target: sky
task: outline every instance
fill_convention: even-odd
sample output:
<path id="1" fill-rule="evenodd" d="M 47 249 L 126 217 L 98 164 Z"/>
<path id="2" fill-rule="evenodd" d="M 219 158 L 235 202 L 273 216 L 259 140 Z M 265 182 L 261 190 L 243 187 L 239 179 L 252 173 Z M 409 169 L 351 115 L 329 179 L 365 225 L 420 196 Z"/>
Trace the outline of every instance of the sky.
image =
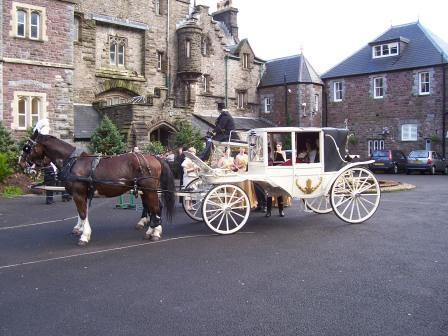
<path id="1" fill-rule="evenodd" d="M 302 52 L 320 75 L 353 54 L 387 30 L 393 25 L 399 25 L 418 21 L 433 33 L 448 43 L 448 0 L 375 0 L 371 1 L 359 0 L 322 0 L 318 1 L 282 0 L 233 0 L 233 6 L 239 9 L 238 17 L 239 35 L 240 39 L 247 38 L 257 57 L 266 60 L 296 55 Z M 217 0 L 196 0 L 197 4 L 210 6 L 210 13 L 216 10 Z"/>

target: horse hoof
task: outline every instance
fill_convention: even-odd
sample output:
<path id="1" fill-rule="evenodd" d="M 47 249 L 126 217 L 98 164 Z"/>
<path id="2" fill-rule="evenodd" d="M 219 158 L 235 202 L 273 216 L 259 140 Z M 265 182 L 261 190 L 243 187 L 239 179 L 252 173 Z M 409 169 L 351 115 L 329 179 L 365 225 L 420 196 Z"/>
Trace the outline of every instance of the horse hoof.
<path id="1" fill-rule="evenodd" d="M 152 236 L 149 234 L 145 234 L 144 239 L 147 240 L 151 240 Z"/>
<path id="2" fill-rule="evenodd" d="M 151 236 L 150 240 L 154 242 L 158 241 L 162 238 L 155 236 Z"/>
<path id="3" fill-rule="evenodd" d="M 135 227 L 135 229 L 140 231 L 144 230 L 144 226 L 142 225 L 137 224 Z"/>
<path id="4" fill-rule="evenodd" d="M 78 246 L 83 247 L 87 245 L 88 243 L 88 242 L 81 240 L 78 241 Z"/>
<path id="5" fill-rule="evenodd" d="M 82 231 L 78 230 L 79 229 L 74 229 L 72 232 L 72 234 L 79 236 L 82 234 Z"/>

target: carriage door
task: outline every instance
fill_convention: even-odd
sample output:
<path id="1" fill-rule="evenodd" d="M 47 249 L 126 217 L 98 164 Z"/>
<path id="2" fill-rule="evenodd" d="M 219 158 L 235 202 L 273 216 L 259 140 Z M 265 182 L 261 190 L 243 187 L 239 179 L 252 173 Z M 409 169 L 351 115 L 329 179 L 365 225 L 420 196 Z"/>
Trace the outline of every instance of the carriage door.
<path id="1" fill-rule="evenodd" d="M 295 149 L 296 153 L 294 165 L 293 197 L 300 197 L 318 192 L 324 184 L 323 167 L 323 151 L 320 149 L 323 148 L 323 133 L 319 131 L 301 131 L 295 133 Z"/>

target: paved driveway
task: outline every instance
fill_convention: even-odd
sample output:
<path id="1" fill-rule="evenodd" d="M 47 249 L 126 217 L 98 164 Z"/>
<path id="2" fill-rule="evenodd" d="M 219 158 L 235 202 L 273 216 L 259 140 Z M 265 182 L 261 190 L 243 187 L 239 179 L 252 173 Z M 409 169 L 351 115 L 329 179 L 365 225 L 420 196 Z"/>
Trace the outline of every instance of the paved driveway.
<path id="1" fill-rule="evenodd" d="M 75 238 L 70 235 L 76 216 L 73 204 L 59 202 L 50 206 L 45 205 L 43 199 L 34 197 L 0 201 L 0 335 L 328 335 L 416 335 L 448 335 L 448 222 L 447 218 L 448 176 L 392 175 L 379 174 L 381 179 L 397 179 L 417 185 L 415 190 L 383 194 L 378 212 L 366 224 L 350 225 L 341 221 L 334 214 L 320 215 L 303 212 L 296 203 L 294 208 L 286 209 L 287 218 L 272 217 L 266 220 L 260 213 L 253 214 L 242 232 L 231 236 L 216 236 L 201 223 L 192 222 L 178 207 L 174 223 L 165 225 L 164 240 L 154 243 L 143 241 L 142 233 L 132 229 L 140 215 L 134 210 L 114 210 L 115 199 L 95 199 L 90 214 L 93 231 L 91 244 L 85 248 L 77 247 Z"/>

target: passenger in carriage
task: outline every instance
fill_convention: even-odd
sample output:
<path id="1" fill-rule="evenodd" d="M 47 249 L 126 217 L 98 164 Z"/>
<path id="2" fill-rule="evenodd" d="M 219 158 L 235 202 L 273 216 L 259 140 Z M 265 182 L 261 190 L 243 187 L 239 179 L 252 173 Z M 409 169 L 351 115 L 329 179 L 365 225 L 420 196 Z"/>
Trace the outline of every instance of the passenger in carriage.
<path id="1" fill-rule="evenodd" d="M 238 171 L 238 169 L 235 165 L 234 159 L 231 155 L 231 151 L 229 147 L 225 147 L 225 149 L 223 155 L 219 160 L 217 164 L 217 168 L 225 169 L 233 171 Z"/>
<path id="2" fill-rule="evenodd" d="M 282 163 L 286 161 L 286 155 L 284 151 L 282 149 L 282 143 L 280 142 L 279 141 L 276 145 L 276 151 L 274 152 L 274 156 L 273 161 L 274 159 L 274 166 L 276 163 L 278 164 Z"/>
<path id="3" fill-rule="evenodd" d="M 240 147 L 239 152 L 236 156 L 234 160 L 234 163 L 239 172 L 246 172 L 247 170 L 248 163 L 249 157 L 248 159 L 248 154 L 245 153 L 245 147 Z"/>

